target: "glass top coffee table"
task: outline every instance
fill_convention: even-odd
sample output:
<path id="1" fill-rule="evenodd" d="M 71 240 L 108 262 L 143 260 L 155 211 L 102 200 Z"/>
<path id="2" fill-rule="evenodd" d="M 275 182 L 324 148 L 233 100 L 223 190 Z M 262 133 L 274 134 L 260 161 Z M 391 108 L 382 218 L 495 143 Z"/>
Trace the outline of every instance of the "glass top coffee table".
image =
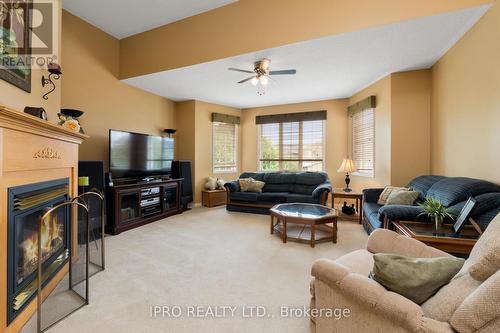
<path id="1" fill-rule="evenodd" d="M 288 239 L 296 241 L 310 243 L 310 247 L 314 247 L 316 242 L 332 241 L 335 244 L 337 240 L 337 226 L 338 210 L 321 205 L 302 203 L 290 203 L 286 204 L 280 204 L 276 205 L 270 209 L 271 221 L 270 230 L 271 234 L 279 234 L 284 244 Z"/>
<path id="2" fill-rule="evenodd" d="M 435 230 L 432 223 L 428 223 L 409 221 L 392 221 L 395 231 L 400 234 L 420 241 L 428 245 L 449 253 L 456 254 L 463 254 L 468 255 L 480 236 L 480 233 L 472 225 L 466 225 L 460 233 L 458 234 L 454 232 L 451 225 L 444 225 L 442 229 Z"/>

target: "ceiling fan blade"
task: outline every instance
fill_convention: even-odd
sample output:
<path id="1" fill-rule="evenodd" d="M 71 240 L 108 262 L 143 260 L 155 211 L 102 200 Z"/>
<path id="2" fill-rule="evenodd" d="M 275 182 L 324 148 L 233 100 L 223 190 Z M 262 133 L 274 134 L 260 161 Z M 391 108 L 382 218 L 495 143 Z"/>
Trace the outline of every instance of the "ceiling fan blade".
<path id="1" fill-rule="evenodd" d="M 234 68 L 228 68 L 228 70 L 233 71 L 241 72 L 245 73 L 249 73 L 253 74 L 255 72 L 253 71 L 245 70 Z"/>
<path id="2" fill-rule="evenodd" d="M 238 82 L 239 84 L 244 83 L 254 78 L 256 76 L 252 76 L 250 77 L 245 79 Z"/>
<path id="3" fill-rule="evenodd" d="M 270 70 L 269 75 L 287 75 L 296 74 L 296 70 L 294 69 L 290 69 L 288 70 L 283 70 L 271 71 Z"/>

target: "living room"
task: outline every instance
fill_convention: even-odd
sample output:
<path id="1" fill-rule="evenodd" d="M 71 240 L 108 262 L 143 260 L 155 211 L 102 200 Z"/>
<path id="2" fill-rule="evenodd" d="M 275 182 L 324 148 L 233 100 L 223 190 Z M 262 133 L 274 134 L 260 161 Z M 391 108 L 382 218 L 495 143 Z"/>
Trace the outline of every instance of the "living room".
<path id="1" fill-rule="evenodd" d="M 141 2 L 130 1 L 60 0 L 1 1 L 0 129 L 0 296 L 0 327 L 3 332 L 199 332 L 306 332 L 391 331 L 412 332 L 494 332 L 500 330 L 500 285 L 498 237 L 500 230 L 500 133 L 495 129 L 500 119 L 500 6 L 495 0 L 376 1 L 232 0 Z"/>

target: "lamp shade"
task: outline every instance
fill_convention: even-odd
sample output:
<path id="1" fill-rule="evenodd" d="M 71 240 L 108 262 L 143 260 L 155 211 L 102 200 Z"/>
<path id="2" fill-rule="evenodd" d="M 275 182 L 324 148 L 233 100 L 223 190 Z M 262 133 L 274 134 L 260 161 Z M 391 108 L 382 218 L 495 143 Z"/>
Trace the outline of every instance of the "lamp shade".
<path id="1" fill-rule="evenodd" d="M 341 165 L 337 171 L 337 172 L 342 173 L 351 173 L 357 171 L 353 160 L 349 158 L 344 158 L 344 159 Z"/>

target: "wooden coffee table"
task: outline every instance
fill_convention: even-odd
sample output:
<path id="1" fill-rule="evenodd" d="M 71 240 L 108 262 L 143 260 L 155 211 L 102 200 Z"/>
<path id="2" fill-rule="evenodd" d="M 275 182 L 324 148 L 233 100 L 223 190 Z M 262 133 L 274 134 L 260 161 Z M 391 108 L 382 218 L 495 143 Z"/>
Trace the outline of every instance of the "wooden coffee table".
<path id="1" fill-rule="evenodd" d="M 456 234 L 453 230 L 451 225 L 446 225 L 440 230 L 436 231 L 432 223 L 428 223 L 408 221 L 392 221 L 392 223 L 396 232 L 402 235 L 416 239 L 428 245 L 449 253 L 468 255 L 480 236 L 480 234 L 472 225 L 466 225 L 460 233 Z"/>
<path id="2" fill-rule="evenodd" d="M 271 219 L 270 231 L 272 235 L 275 231 L 280 236 L 284 244 L 288 239 L 297 241 L 310 243 L 310 247 L 314 248 L 316 242 L 331 241 L 336 244 L 337 238 L 337 223 L 338 213 L 336 209 L 330 208 L 322 205 L 302 203 L 291 203 L 287 204 L 280 204 L 276 205 L 270 209 Z"/>

